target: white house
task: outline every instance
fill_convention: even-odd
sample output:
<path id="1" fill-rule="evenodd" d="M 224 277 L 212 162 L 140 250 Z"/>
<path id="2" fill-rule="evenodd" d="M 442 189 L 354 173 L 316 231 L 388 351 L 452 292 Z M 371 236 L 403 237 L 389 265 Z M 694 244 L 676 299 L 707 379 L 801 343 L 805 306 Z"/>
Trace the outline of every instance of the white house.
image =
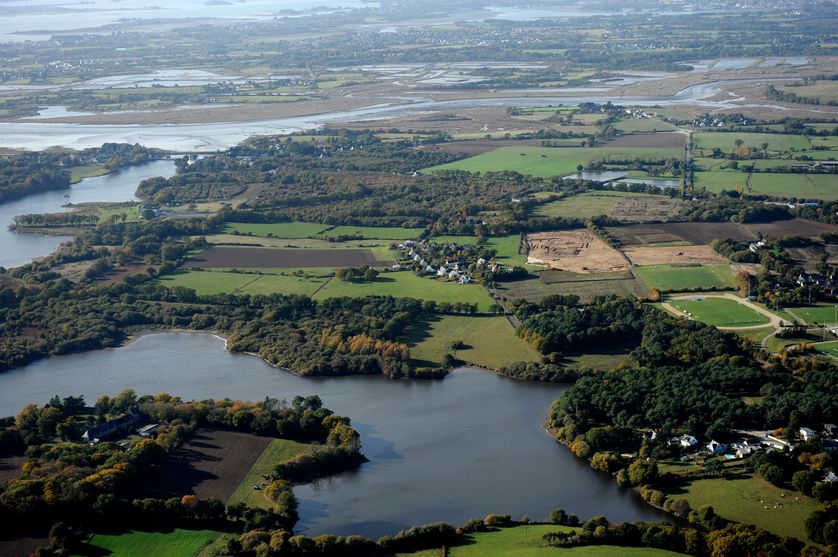
<path id="1" fill-rule="evenodd" d="M 692 448 L 698 445 L 698 440 L 694 437 L 690 435 L 685 434 L 675 439 L 675 444 L 679 444 L 683 448 Z"/>
<path id="2" fill-rule="evenodd" d="M 708 451 L 712 454 L 719 454 L 725 451 L 728 448 L 724 445 L 714 440 L 711 440 L 706 447 Z"/>
<path id="3" fill-rule="evenodd" d="M 805 442 L 813 438 L 817 435 L 815 431 L 807 427 L 802 427 L 798 430 L 800 435 Z"/>

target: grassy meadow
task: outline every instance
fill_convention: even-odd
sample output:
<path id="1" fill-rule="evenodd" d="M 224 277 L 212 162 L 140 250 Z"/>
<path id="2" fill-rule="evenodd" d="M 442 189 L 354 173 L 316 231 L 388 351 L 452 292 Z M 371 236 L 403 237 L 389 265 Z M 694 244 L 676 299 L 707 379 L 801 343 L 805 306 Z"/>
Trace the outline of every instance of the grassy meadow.
<path id="1" fill-rule="evenodd" d="M 492 249 L 496 251 L 495 259 L 499 262 L 508 266 L 515 265 L 524 265 L 526 262 L 526 255 L 519 254 L 519 247 L 521 242 L 520 235 L 516 234 L 507 236 L 489 237 L 485 238 L 484 245 L 486 249 Z M 444 243 L 455 242 L 461 245 L 477 244 L 478 238 L 474 236 L 462 236 L 444 235 L 431 238 L 438 243 Z"/>
<path id="2" fill-rule="evenodd" d="M 677 267 L 669 265 L 657 265 L 639 266 L 634 269 L 636 275 L 649 289 L 656 288 L 662 291 L 681 291 L 699 287 L 708 288 L 721 288 L 733 286 L 734 278 L 729 265 L 723 264 L 717 264 L 692 267 Z"/>
<path id="3" fill-rule="evenodd" d="M 476 284 L 465 285 L 454 282 L 446 282 L 440 279 L 417 276 L 408 271 L 382 273 L 374 282 L 348 282 L 332 279 L 312 297 L 316 300 L 346 296 L 350 297 L 383 296 L 406 297 L 439 302 L 477 304 L 479 312 L 487 312 L 493 302 L 485 288 Z"/>
<path id="4" fill-rule="evenodd" d="M 425 169 L 425 171 L 446 170 L 462 170 L 472 172 L 511 171 L 543 178 L 566 175 L 576 173 L 578 164 L 584 165 L 590 161 L 606 161 L 613 157 L 621 159 L 650 158 L 659 159 L 672 157 L 676 158 L 682 155 L 682 150 L 678 148 L 614 147 L 593 147 L 589 148 L 573 147 L 550 148 L 546 147 L 500 147 L 489 152 L 457 161 Z"/>
<path id="5" fill-rule="evenodd" d="M 758 477 L 747 477 L 734 479 L 723 478 L 698 480 L 690 482 L 674 493 L 674 497 L 682 497 L 688 500 L 693 509 L 705 505 L 712 505 L 718 515 L 731 520 L 758 525 L 778 535 L 795 537 L 803 540 L 807 539 L 804 525 L 805 519 L 818 507 L 818 502 L 797 492 L 781 489 Z"/>
<path id="6" fill-rule="evenodd" d="M 752 174 L 751 182 L 752 194 L 780 197 L 793 197 L 811 199 L 833 200 L 838 199 L 838 176 L 827 174 L 759 173 Z M 746 188 L 747 174 L 740 171 L 713 170 L 695 172 L 695 185 L 717 194 L 723 190 L 732 191 L 738 187 Z"/>
<path id="7" fill-rule="evenodd" d="M 632 197 L 643 197 L 648 195 L 635 193 L 615 191 L 591 191 L 571 196 L 536 207 L 533 215 L 548 217 L 560 217 L 577 218 L 590 217 L 609 214 L 614 208 L 621 198 Z"/>
<path id="8" fill-rule="evenodd" d="M 244 503 L 250 506 L 262 508 L 271 508 L 271 503 L 265 498 L 263 490 L 253 490 L 252 485 L 261 485 L 263 474 L 272 474 L 276 464 L 293 458 L 309 451 L 310 445 L 286 439 L 274 439 L 265 449 L 227 502 L 227 506 L 238 503 Z"/>
<path id="9" fill-rule="evenodd" d="M 82 556 L 90 556 L 109 555 L 113 557 L 135 557 L 143 555 L 158 557 L 190 557 L 196 554 L 218 536 L 218 532 L 209 530 L 193 530 L 175 529 L 169 532 L 156 532 L 134 531 L 116 534 L 94 534 L 87 543 L 84 551 L 77 555 Z"/>
<path id="10" fill-rule="evenodd" d="M 412 358 L 423 363 L 440 364 L 446 354 L 454 352 L 451 347 L 455 341 L 462 341 L 466 347 L 456 350 L 456 357 L 466 362 L 490 369 L 497 369 L 521 361 L 539 361 L 540 354 L 517 336 L 514 329 L 504 316 L 460 316 L 446 315 L 427 321 L 418 322 L 411 327 L 405 341 L 409 344 Z"/>
<path id="11" fill-rule="evenodd" d="M 156 278 L 156 282 L 168 287 L 174 287 L 179 286 L 194 289 L 198 295 L 227 294 L 271 294 L 276 293 L 290 295 L 312 295 L 329 279 L 322 277 L 300 277 L 291 275 L 235 273 L 220 271 L 177 270 L 172 273 Z"/>
<path id="12" fill-rule="evenodd" d="M 672 552 L 647 548 L 636 548 L 613 546 L 591 546 L 572 548 L 555 548 L 544 545 L 542 538 L 545 534 L 556 532 L 567 532 L 575 530 L 569 527 L 552 525 L 523 525 L 487 532 L 476 533 L 471 536 L 472 543 L 449 548 L 450 557 L 543 557 L 547 556 L 566 557 L 674 557 L 681 554 Z"/>

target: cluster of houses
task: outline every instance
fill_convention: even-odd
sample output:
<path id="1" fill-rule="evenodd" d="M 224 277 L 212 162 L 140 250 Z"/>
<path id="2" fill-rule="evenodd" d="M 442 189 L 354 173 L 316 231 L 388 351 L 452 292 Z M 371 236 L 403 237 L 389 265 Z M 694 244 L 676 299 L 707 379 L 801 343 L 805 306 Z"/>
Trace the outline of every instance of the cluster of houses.
<path id="1" fill-rule="evenodd" d="M 463 260 L 459 259 L 452 261 L 448 260 L 437 268 L 427 261 L 425 257 L 421 252 L 421 245 L 409 240 L 399 244 L 399 248 L 426 274 L 457 281 L 461 284 L 468 284 L 474 282 L 473 278 L 467 274 L 467 265 Z M 394 269 L 402 267 L 398 264 Z"/>
<path id="2" fill-rule="evenodd" d="M 684 434 L 670 439 L 669 445 L 680 448 L 683 454 L 681 461 L 686 462 L 692 460 L 691 454 L 702 453 L 713 456 L 723 456 L 728 460 L 744 459 L 759 451 L 770 449 L 784 451 L 789 451 L 794 447 L 794 443 L 776 436 L 771 432 L 740 432 L 744 435 L 737 441 L 726 444 L 711 439 L 708 443 L 702 444 L 695 436 Z M 838 434 L 838 425 L 832 424 L 826 424 L 821 433 L 807 427 L 801 427 L 798 432 L 799 439 L 805 442 L 815 438 L 820 439 L 824 450 L 831 452 L 838 450 L 838 442 L 835 438 Z M 655 439 L 655 432 L 648 432 L 646 436 L 650 439 Z"/>
<path id="3" fill-rule="evenodd" d="M 753 122 L 745 118 L 741 114 L 725 115 L 715 115 L 707 113 L 693 120 L 691 124 L 695 127 L 714 127 L 719 128 L 731 125 L 751 125 Z"/>
<path id="4" fill-rule="evenodd" d="M 469 273 L 470 265 L 464 259 L 457 257 L 448 258 L 437 267 L 427 260 L 424 248 L 425 243 L 408 240 L 398 246 L 406 258 L 411 259 L 416 267 L 426 274 L 457 281 L 462 284 L 468 284 L 474 282 L 474 278 Z M 488 273 L 501 273 L 506 269 L 500 264 L 481 257 L 476 260 L 475 267 L 477 272 Z M 458 246 L 454 241 L 442 247 L 450 252 L 455 252 Z M 398 264 L 393 266 L 393 270 L 400 270 L 403 266 Z"/>

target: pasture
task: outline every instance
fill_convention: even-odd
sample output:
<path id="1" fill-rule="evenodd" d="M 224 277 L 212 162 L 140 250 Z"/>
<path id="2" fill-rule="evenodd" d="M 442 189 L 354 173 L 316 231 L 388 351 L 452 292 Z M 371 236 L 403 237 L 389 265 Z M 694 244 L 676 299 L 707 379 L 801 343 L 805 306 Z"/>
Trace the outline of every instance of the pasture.
<path id="1" fill-rule="evenodd" d="M 777 197 L 830 200 L 838 199 L 838 176 L 831 174 L 808 174 L 759 172 L 751 175 L 751 194 Z M 725 190 L 732 191 L 738 187 L 744 192 L 749 194 L 746 185 L 748 175 L 744 172 L 732 171 L 701 171 L 695 173 L 695 185 L 715 193 Z"/>
<path id="2" fill-rule="evenodd" d="M 308 276 L 297 276 L 289 274 L 278 274 L 236 273 L 223 271 L 193 270 L 177 270 L 171 273 L 157 278 L 156 282 L 168 287 L 174 287 L 179 286 L 195 290 L 197 295 L 228 294 L 247 294 L 251 295 L 276 293 L 288 295 L 312 295 L 329 280 L 328 277 Z"/>
<path id="3" fill-rule="evenodd" d="M 743 478 L 724 478 L 696 480 L 674 489 L 669 493 L 676 498 L 684 498 L 688 500 L 692 508 L 696 509 L 704 505 L 712 505 L 717 514 L 725 518 L 749 524 L 755 524 L 771 532 L 781 536 L 790 536 L 803 540 L 807 539 L 804 524 L 809 514 L 817 508 L 818 502 L 797 492 L 781 489 L 758 477 L 747 477 Z"/>
<path id="4" fill-rule="evenodd" d="M 209 530 L 187 530 L 178 528 L 168 532 L 151 532 L 132 530 L 123 533 L 95 534 L 83 545 L 83 550 L 75 555 L 84 556 L 90 556 L 109 555 L 113 557 L 134 557 L 142 555 L 147 555 L 157 557 L 192 557 L 217 537 L 220 533 Z"/>
<path id="5" fill-rule="evenodd" d="M 273 507 L 264 495 L 264 491 L 252 489 L 254 485 L 265 486 L 266 482 L 262 479 L 263 475 L 272 474 L 276 464 L 293 458 L 310 450 L 309 445 L 291 440 L 281 439 L 273 439 L 258 458 L 227 502 L 227 506 L 238 503 L 244 503 L 249 506 L 267 509 Z"/>
<path id="6" fill-rule="evenodd" d="M 578 165 L 584 165 L 592 161 L 622 161 L 639 159 L 644 160 L 660 160 L 682 156 L 682 149 L 675 148 L 633 147 L 565 147 L 555 148 L 523 146 L 519 147 L 501 147 L 489 152 L 457 161 L 425 169 L 428 172 L 439 170 L 462 170 L 472 172 L 511 171 L 543 178 L 567 175 L 575 173 Z"/>
<path id="7" fill-rule="evenodd" d="M 247 474 L 271 442 L 271 438 L 245 433 L 230 431 L 201 429 L 191 436 L 183 445 L 167 456 L 163 464 L 155 467 L 154 471 L 145 478 L 142 485 L 138 487 L 138 497 L 169 498 L 192 494 L 200 498 L 216 498 L 222 501 L 227 501 L 239 487 Z"/>
<path id="8" fill-rule="evenodd" d="M 734 300 L 726 298 L 702 297 L 698 296 L 693 299 L 680 299 L 670 301 L 671 306 L 692 318 L 707 324 L 719 327 L 738 327 L 760 325 L 770 323 L 770 318 Z"/>
<path id="9" fill-rule="evenodd" d="M 332 279 L 312 297 L 316 300 L 347 296 L 352 297 L 383 296 L 404 297 L 450 303 L 464 303 L 477 304 L 479 312 L 487 312 L 494 303 L 485 289 L 477 284 L 461 284 L 428 277 L 420 277 L 408 271 L 382 273 L 375 281 L 354 283 Z"/>
<path id="10" fill-rule="evenodd" d="M 682 291 L 697 288 L 725 288 L 734 286 L 734 278 L 729 265 L 723 264 L 712 265 L 681 267 L 669 265 L 655 265 L 641 266 L 634 269 L 636 275 L 649 289 L 656 288 L 662 291 Z"/>
<path id="11" fill-rule="evenodd" d="M 809 142 L 801 135 L 764 133 L 736 132 L 702 132 L 694 133 L 693 138 L 695 148 L 711 150 L 717 148 L 728 153 L 736 149 L 736 140 L 742 140 L 744 144 L 752 149 L 762 150 L 762 144 L 767 142 L 767 152 L 784 152 L 794 149 L 800 151 L 809 149 Z"/>
<path id="12" fill-rule="evenodd" d="M 581 218 L 608 214 L 613 210 L 620 198 L 633 195 L 625 192 L 595 191 L 584 192 L 584 193 L 567 197 L 541 205 L 537 206 L 533 212 L 535 216 L 554 217 Z"/>
<path id="13" fill-rule="evenodd" d="M 514 329 L 504 316 L 462 316 L 446 315 L 418 322 L 411 326 L 406 337 L 400 340 L 409 344 L 412 358 L 420 363 L 439 365 L 446 354 L 455 353 L 456 357 L 465 362 L 489 369 L 498 369 L 520 361 L 538 361 L 541 355 L 517 336 Z M 452 351 L 452 342 L 462 341 L 465 347 Z"/>
<path id="14" fill-rule="evenodd" d="M 611 294 L 618 296 L 631 296 L 644 297 L 648 296 L 648 291 L 641 282 L 630 277 L 624 278 L 621 273 L 606 273 L 583 275 L 576 275 L 575 279 L 568 274 L 567 280 L 560 281 L 542 280 L 542 276 L 553 271 L 535 273 L 539 278 L 529 279 L 505 283 L 499 283 L 496 288 L 499 294 L 511 300 L 520 299 L 536 302 L 540 301 L 546 296 L 555 294 L 570 295 L 577 295 L 585 303 L 590 302 L 595 296 Z"/>
<path id="15" fill-rule="evenodd" d="M 663 550 L 612 546 L 589 546 L 570 548 L 557 548 L 546 546 L 542 539 L 545 534 L 556 532 L 572 532 L 576 528 L 554 525 L 534 524 L 499 529 L 470 535 L 470 543 L 459 546 L 451 547 L 449 553 L 451 557 L 481 557 L 485 556 L 500 557 L 541 557 L 554 555 L 564 557 L 675 557 L 681 554 Z"/>

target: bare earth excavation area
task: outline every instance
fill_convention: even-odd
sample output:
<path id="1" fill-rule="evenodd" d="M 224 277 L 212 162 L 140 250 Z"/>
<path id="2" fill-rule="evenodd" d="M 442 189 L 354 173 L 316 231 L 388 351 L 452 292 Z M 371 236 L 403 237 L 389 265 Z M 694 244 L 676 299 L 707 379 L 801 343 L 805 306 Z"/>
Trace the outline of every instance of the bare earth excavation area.
<path id="1" fill-rule="evenodd" d="M 620 254 L 586 229 L 528 234 L 525 239 L 528 256 L 527 262 L 531 264 L 542 264 L 554 269 L 560 269 L 582 274 L 624 270 L 628 268 L 628 264 Z"/>
<path id="2" fill-rule="evenodd" d="M 708 245 L 687 246 L 637 247 L 633 246 L 624 248 L 623 252 L 634 265 L 683 264 L 688 264 L 692 265 L 725 263 L 725 260 L 721 257 Z"/>

